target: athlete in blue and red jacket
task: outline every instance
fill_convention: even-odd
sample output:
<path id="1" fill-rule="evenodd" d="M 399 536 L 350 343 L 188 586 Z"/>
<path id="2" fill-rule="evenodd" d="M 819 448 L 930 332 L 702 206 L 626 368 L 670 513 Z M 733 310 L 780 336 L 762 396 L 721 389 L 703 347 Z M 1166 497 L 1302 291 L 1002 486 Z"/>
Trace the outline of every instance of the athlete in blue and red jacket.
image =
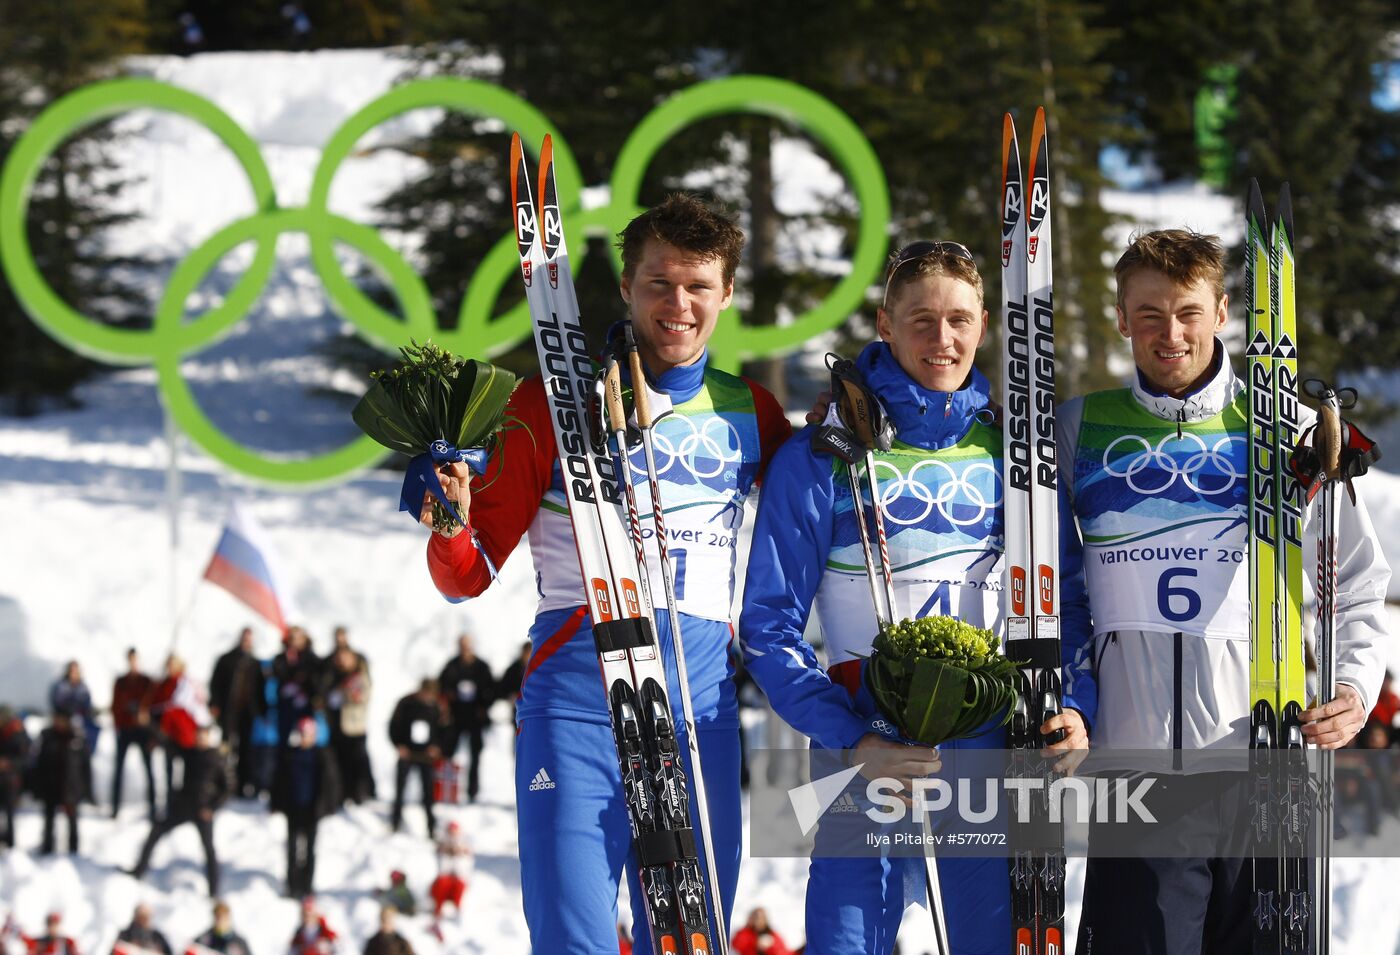
<path id="1" fill-rule="evenodd" d="M 616 890 L 625 863 L 628 867 L 636 933 L 642 950 L 650 950 L 616 753 L 542 381 L 536 376 L 520 385 L 507 408 L 507 426 L 486 474 L 468 483 L 464 464 L 444 471 L 447 497 L 469 502 L 470 533 L 433 534 L 428 547 L 428 564 L 439 591 L 454 599 L 483 593 L 521 538 L 528 534 L 540 596 L 517 713 L 516 787 L 524 907 L 535 951 L 614 955 L 617 950 Z M 730 298 L 743 237 L 737 227 L 696 200 L 676 195 L 634 220 L 621 235 L 624 266 L 621 288 L 652 388 L 669 396 L 673 411 L 655 424 L 657 461 L 698 733 L 726 924 L 731 910 L 741 848 L 740 759 L 737 707 L 729 658 L 736 539 L 743 519 L 745 499 L 790 428 L 775 400 L 764 389 L 711 367 L 705 346 Z M 669 618 L 661 613 L 655 621 L 678 735 L 684 735 Z M 643 525 L 649 534 L 651 502 L 640 450 L 631 468 Z M 648 547 L 650 581 L 662 580 L 653 547 Z"/>

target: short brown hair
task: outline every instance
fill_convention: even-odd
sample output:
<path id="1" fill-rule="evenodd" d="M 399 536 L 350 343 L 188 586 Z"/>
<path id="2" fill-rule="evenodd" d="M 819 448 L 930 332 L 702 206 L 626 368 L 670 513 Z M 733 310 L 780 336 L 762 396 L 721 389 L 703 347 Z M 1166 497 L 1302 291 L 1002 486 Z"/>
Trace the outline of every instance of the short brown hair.
<path id="1" fill-rule="evenodd" d="M 1126 281 L 1136 272 L 1148 270 L 1160 272 L 1178 285 L 1189 286 L 1204 282 L 1214 291 L 1217 305 L 1224 295 L 1225 251 L 1218 236 L 1198 233 L 1184 229 L 1166 229 L 1142 233 L 1135 236 L 1114 267 L 1119 310 L 1124 308 Z"/>
<path id="2" fill-rule="evenodd" d="M 982 279 L 974 261 L 948 249 L 940 249 L 910 260 L 898 268 L 889 278 L 885 296 L 886 308 L 895 301 L 902 290 L 919 279 L 938 276 L 946 276 L 966 282 L 975 290 L 980 305 L 984 299 L 984 289 Z M 886 274 L 898 263 L 900 252 L 896 251 L 888 260 Z"/>
<path id="3" fill-rule="evenodd" d="M 702 260 L 718 260 L 721 264 L 725 286 L 731 283 L 737 270 L 745 240 L 744 234 L 727 214 L 690 195 L 673 192 L 656 206 L 633 219 L 617 236 L 617 247 L 622 251 L 623 275 L 630 279 L 641 259 L 648 239 L 656 239 Z"/>

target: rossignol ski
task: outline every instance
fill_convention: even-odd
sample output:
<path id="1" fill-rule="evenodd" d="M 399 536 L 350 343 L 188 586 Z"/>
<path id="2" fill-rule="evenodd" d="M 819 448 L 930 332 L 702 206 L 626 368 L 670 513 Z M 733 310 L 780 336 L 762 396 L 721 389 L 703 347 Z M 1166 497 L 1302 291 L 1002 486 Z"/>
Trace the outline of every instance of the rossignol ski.
<path id="1" fill-rule="evenodd" d="M 1303 490 L 1289 468 L 1299 432 L 1293 226 L 1288 184 L 1282 186 L 1275 218 L 1267 222 L 1259 185 L 1252 180 L 1247 209 L 1246 250 L 1246 296 L 1251 306 L 1247 348 L 1249 413 L 1249 527 L 1251 662 L 1251 815 L 1254 951 L 1260 955 L 1302 955 L 1311 951 L 1313 900 L 1309 876 L 1313 791 L 1306 760 L 1300 715 L 1305 705 L 1305 673 L 1301 630 Z"/>
<path id="2" fill-rule="evenodd" d="M 1012 116 L 1004 115 L 1001 255 L 1003 283 L 1003 490 L 1006 564 L 1004 655 L 1027 664 L 1020 670 L 1021 690 L 1010 724 L 1011 777 L 1022 778 L 1047 775 L 1037 751 L 1057 739 L 1042 739 L 1039 725 L 1061 711 L 1058 510 L 1058 483 L 1055 446 L 1052 252 L 1048 153 L 1044 108 L 1036 111 L 1030 147 L 1030 194 L 1024 193 L 1018 144 Z M 1009 833 L 1013 854 L 1010 863 L 1013 951 L 1018 955 L 1061 955 L 1063 951 L 1065 859 L 1059 825 L 1049 822 L 1048 783 L 1027 807 L 1015 804 Z"/>
<path id="3" fill-rule="evenodd" d="M 601 415 L 590 415 L 590 400 L 595 383 L 592 356 L 580 322 L 555 191 L 551 138 L 546 136 L 541 149 L 539 207 L 534 206 L 520 137 L 512 137 L 511 181 L 518 249 L 582 576 L 615 737 L 639 874 L 656 955 L 704 955 L 728 950 L 722 933 L 712 944 L 710 913 L 689 811 L 686 779 L 666 689 L 667 681 L 654 630 L 651 598 L 642 575 L 642 551 L 631 546 L 623 512 L 629 476 L 619 470 L 610 452 Z"/>

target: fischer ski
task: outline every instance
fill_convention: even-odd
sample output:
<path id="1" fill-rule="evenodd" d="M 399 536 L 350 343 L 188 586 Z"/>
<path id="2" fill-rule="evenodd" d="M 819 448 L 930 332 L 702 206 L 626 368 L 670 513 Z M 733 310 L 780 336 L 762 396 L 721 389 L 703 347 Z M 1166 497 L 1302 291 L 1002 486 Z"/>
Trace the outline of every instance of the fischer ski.
<path id="1" fill-rule="evenodd" d="M 1047 776 L 1037 752 L 1063 737 L 1063 730 L 1043 739 L 1038 727 L 1061 710 L 1061 655 L 1059 601 L 1058 481 L 1055 448 L 1052 248 L 1047 134 L 1044 108 L 1036 111 L 1030 147 L 1030 195 L 1025 196 L 1013 117 L 1006 113 L 1003 123 L 1001 252 L 1003 287 L 1003 490 L 1006 563 L 1004 655 L 1026 663 L 1020 671 L 1021 691 L 1010 721 L 1011 778 Z M 1026 808 L 1019 805 L 1009 833 L 1013 853 L 1010 863 L 1013 944 L 1016 955 L 1059 955 L 1063 953 L 1065 865 L 1062 829 L 1050 821 L 1047 784 Z"/>
<path id="2" fill-rule="evenodd" d="M 1267 223 L 1258 181 L 1251 181 L 1247 212 L 1246 249 L 1246 295 L 1251 307 L 1247 349 L 1249 412 L 1249 547 L 1251 602 L 1251 818 L 1254 952 L 1302 955 L 1311 951 L 1313 899 L 1309 874 L 1313 796 L 1300 717 L 1305 704 L 1305 672 L 1301 629 L 1303 489 L 1289 468 L 1299 433 L 1292 207 L 1288 184 L 1282 185 L 1275 217 Z"/>
<path id="3" fill-rule="evenodd" d="M 625 459 L 620 462 L 609 451 L 600 394 L 595 398 L 595 369 L 579 317 L 555 190 L 551 137 L 546 136 L 541 149 L 539 207 L 533 202 L 521 140 L 516 134 L 511 147 L 511 183 L 518 249 L 582 576 L 611 717 L 641 885 L 656 955 L 707 955 L 728 950 L 722 930 L 712 943 L 708 901 L 718 915 L 720 898 L 708 899 L 690 818 L 685 773 L 679 753 L 640 546 L 629 546 L 628 525 L 622 514 L 632 492 Z M 636 530 L 635 503 L 628 514 Z M 631 543 L 640 544 L 639 530 Z"/>

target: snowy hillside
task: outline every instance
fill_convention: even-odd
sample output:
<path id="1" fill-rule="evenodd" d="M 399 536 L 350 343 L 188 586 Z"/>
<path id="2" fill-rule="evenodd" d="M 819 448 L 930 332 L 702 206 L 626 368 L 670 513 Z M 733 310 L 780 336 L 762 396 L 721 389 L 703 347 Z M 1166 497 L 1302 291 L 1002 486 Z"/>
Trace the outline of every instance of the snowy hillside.
<path id="1" fill-rule="evenodd" d="M 230 501 L 237 498 L 262 523 L 288 574 L 299 619 L 324 651 L 333 625 L 344 623 L 371 664 L 374 683 L 370 743 L 381 799 L 324 823 L 317 883 L 332 922 L 347 933 L 356 952 L 377 924 L 372 892 L 398 867 L 421 893 L 435 864 L 415 808 L 408 809 L 408 833 L 389 836 L 384 798 L 390 794 L 393 755 L 383 730 L 395 700 L 448 660 L 457 634 L 469 631 L 497 673 L 515 656 L 534 610 L 534 582 L 527 549 L 518 550 L 489 594 L 460 606 L 446 603 L 431 586 L 423 563 L 424 531 L 396 510 L 400 476 L 379 472 L 302 494 L 259 488 L 231 475 L 181 438 L 175 448 L 183 489 L 172 520 L 166 473 L 172 459 L 152 370 L 136 368 L 106 374 L 82 390 L 83 408 L 0 425 L 0 702 L 40 708 L 65 659 L 80 659 L 99 705 L 105 705 L 128 646 L 136 646 L 150 669 L 175 645 L 198 674 L 206 674 L 243 624 L 254 622 L 261 656 L 275 652 L 277 636 L 221 590 L 200 582 Z M 203 405 L 226 432 L 265 452 L 325 451 L 356 436 L 347 411 L 363 384 L 306 353 L 339 329 L 297 237 L 282 241 L 280 266 L 253 316 L 181 367 Z M 105 952 L 138 899 L 152 903 L 156 923 L 181 945 L 209 924 L 196 833 L 180 831 L 158 849 L 147 885 L 120 874 L 133 863 L 145 830 L 137 805 L 140 774 L 128 765 L 129 807 L 116 823 L 89 809 L 83 819 L 83 858 L 37 858 L 40 818 L 31 805 L 20 819 L 20 849 L 0 857 L 0 919 L 13 911 L 25 930 L 37 933 L 49 908 L 60 908 L 84 952 Z M 221 55 L 139 60 L 138 70 L 212 98 L 261 143 L 284 207 L 303 202 L 323 141 L 342 120 L 392 83 L 403 64 L 382 51 Z M 143 113 L 130 118 L 123 160 L 144 179 L 129 198 L 140 218 L 119 236 L 124 247 L 178 256 L 252 209 L 252 197 L 228 152 L 192 123 Z M 519 903 L 510 730 L 501 723 L 489 739 L 482 804 L 454 810 L 475 845 L 476 869 L 464 916 L 439 945 L 421 919 L 401 922 L 417 951 L 524 953 L 529 947 Z M 281 952 L 294 926 L 297 905 L 281 897 L 284 829 L 250 804 L 239 804 L 222 815 L 216 835 L 236 924 L 260 955 Z M 1387 861 L 1338 864 L 1339 935 L 1354 934 L 1336 952 L 1390 951 L 1400 934 L 1400 912 L 1387 898 L 1400 867 Z M 794 859 L 745 859 L 736 920 L 761 903 L 790 943 L 801 942 L 805 864 Z M 371 204 L 418 169 L 414 159 L 365 147 L 347 160 L 337 178 L 331 207 L 355 221 L 372 221 Z M 1380 472 L 1365 480 L 1378 527 L 1400 527 L 1400 478 Z M 1145 222 L 1170 221 L 1181 197 L 1114 193 L 1110 205 Z M 1193 191 L 1191 225 L 1228 232 L 1231 203 Z M 932 948 L 924 918 L 909 915 L 906 953 Z M 112 743 L 110 730 L 100 740 L 96 773 L 99 795 L 106 792 Z M 1400 535 L 1382 534 L 1394 564 L 1400 563 Z M 421 112 L 400 122 L 430 122 Z"/>

